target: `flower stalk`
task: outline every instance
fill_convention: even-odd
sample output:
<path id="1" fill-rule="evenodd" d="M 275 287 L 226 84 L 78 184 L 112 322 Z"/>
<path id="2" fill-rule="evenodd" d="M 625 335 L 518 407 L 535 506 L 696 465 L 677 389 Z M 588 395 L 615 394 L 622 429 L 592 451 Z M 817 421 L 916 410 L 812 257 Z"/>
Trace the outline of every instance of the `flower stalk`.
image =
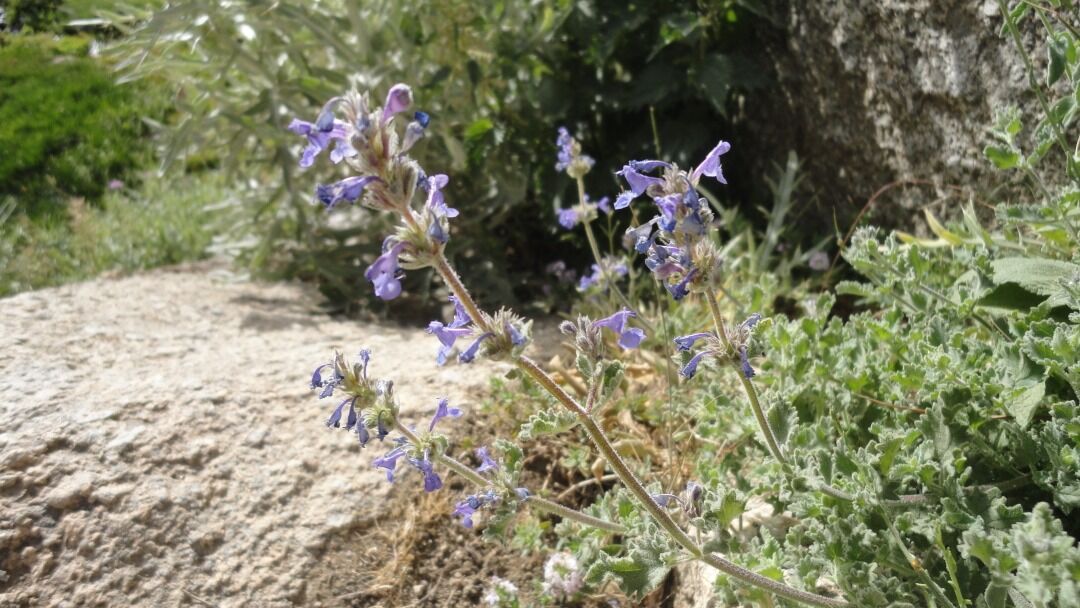
<path id="1" fill-rule="evenodd" d="M 574 414 L 599 452 L 625 487 L 629 490 L 655 521 L 674 541 L 693 556 L 741 581 L 746 584 L 767 590 L 782 597 L 812 605 L 830 607 L 845 607 L 850 605 L 846 600 L 826 597 L 793 588 L 743 568 L 716 553 L 707 553 L 678 525 L 667 511 L 658 505 L 644 485 L 618 453 L 604 432 L 586 410 L 537 364 L 529 357 L 520 354 L 515 361 L 516 365 L 550 394 L 565 408 Z M 436 268 L 444 279 L 452 278 L 446 282 L 448 287 L 476 319 L 483 318 L 479 309 L 443 255 L 436 257 Z"/>
<path id="2" fill-rule="evenodd" d="M 622 534 L 626 532 L 625 528 L 619 524 L 598 518 L 581 512 L 552 501 L 531 494 L 522 501 L 533 508 L 588 526 L 604 530 L 616 534 Z M 465 464 L 445 454 L 436 455 L 434 460 L 480 488 L 485 488 L 492 485 L 490 481 Z M 415 444 L 421 440 L 415 434 L 403 424 L 396 422 L 395 426 L 398 431 L 411 442 Z"/>

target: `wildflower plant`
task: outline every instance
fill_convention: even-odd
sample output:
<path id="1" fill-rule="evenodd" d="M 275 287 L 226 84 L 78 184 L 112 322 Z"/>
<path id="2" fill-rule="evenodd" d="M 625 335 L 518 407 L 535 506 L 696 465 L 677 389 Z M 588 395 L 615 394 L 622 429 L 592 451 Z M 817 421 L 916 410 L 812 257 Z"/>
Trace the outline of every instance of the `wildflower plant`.
<path id="1" fill-rule="evenodd" d="M 829 316 L 834 296 L 805 300 L 803 319 L 769 318 L 754 310 L 725 315 L 722 299 L 727 261 L 719 243 L 716 213 L 700 191 L 706 179 L 724 185 L 722 158 L 732 147 L 722 140 L 695 166 L 685 169 L 665 160 L 631 160 L 616 173 L 625 187 L 611 203 L 611 213 L 647 209 L 651 219 L 632 220 L 625 239 L 670 302 L 678 302 L 686 333 L 670 336 L 692 419 L 684 436 L 717 442 L 747 408 L 755 437 L 769 457 L 751 470 L 724 453 L 696 450 L 693 480 L 646 477 L 604 423 L 605 406 L 626 375 L 624 357 L 658 336 L 617 285 L 618 265 L 602 255 L 590 224 L 606 210 L 585 195 L 583 177 L 596 164 L 565 129 L 558 132 L 557 166 L 578 182 L 578 205 L 559 219 L 565 228 L 581 226 L 597 261 L 589 280 L 607 284 L 618 298 L 600 319 L 582 315 L 559 326 L 574 348 L 582 390 L 568 390 L 526 353 L 532 324 L 507 308 L 488 313 L 473 298 L 446 257 L 458 212 L 442 194 L 449 177 L 427 174 L 408 152 L 423 140 L 431 118 L 413 108 L 412 90 L 399 83 L 376 106 L 368 94 L 351 93 L 331 100 L 313 122 L 295 121 L 292 130 L 302 137 L 301 163 L 311 165 L 323 154 L 358 173 L 316 189 L 316 200 L 328 209 L 357 204 L 391 216 L 397 224 L 364 274 L 378 297 L 390 302 L 400 296 L 404 271 L 432 267 L 452 294 L 453 319 L 429 322 L 433 358 L 440 364 L 488 358 L 510 362 L 560 409 L 533 412 L 517 437 L 522 441 L 576 429 L 619 483 L 581 511 L 544 497 L 523 483 L 523 449 L 506 438 L 473 450 L 471 465 L 451 453 L 443 421 L 463 415 L 446 398 L 438 400 L 430 422 L 415 428 L 401 419 L 390 380 L 371 380 L 366 350 L 351 366 L 340 355 L 315 370 L 311 387 L 334 404 L 327 425 L 350 429 L 366 447 L 377 441 L 382 453 L 373 461 L 393 482 L 401 470 L 416 469 L 427 492 L 440 490 L 447 471 L 474 486 L 457 500 L 451 515 L 464 526 L 500 530 L 523 508 L 561 517 L 557 532 L 572 536 L 573 552 L 553 552 L 543 571 L 545 593 L 559 601 L 612 580 L 630 595 L 642 596 L 658 586 L 676 564 L 694 562 L 718 570 L 716 590 L 730 601 L 785 602 L 819 606 L 940 606 L 1073 605 L 1080 596 L 1080 554 L 1059 516 L 1077 508 L 1077 398 L 1080 307 L 1075 188 L 1038 206 L 1003 208 L 998 233 L 983 228 L 969 209 L 963 230 L 930 223 L 942 243 L 859 231 L 844 256 L 869 282 L 839 286 L 877 309 L 844 322 Z M 732 533 L 753 496 L 796 518 L 773 535 Z M 517 601 L 505 585 L 489 594 L 491 606 Z M 737 383 L 743 400 L 724 394 L 730 381 Z M 749 302 L 762 303 L 762 288 L 751 285 Z M 1011 283 L 1043 300 L 1019 297 Z"/>
<path id="2" fill-rule="evenodd" d="M 847 601 L 792 587 L 743 568 L 695 541 L 656 496 L 663 493 L 650 490 L 623 458 L 593 416 L 593 410 L 619 366 L 608 359 L 604 331 L 614 336 L 620 349 L 638 348 L 646 333 L 632 324 L 635 314 L 628 306 L 601 320 L 580 319 L 571 325 L 580 357 L 591 370 L 588 395 L 582 404 L 525 353 L 532 325 L 505 308 L 489 314 L 479 307 L 444 255 L 457 211 L 448 207 L 441 191 L 449 179 L 444 176 L 429 177 L 407 152 L 423 138 L 430 118 L 413 108 L 412 89 L 401 83 L 388 90 L 382 105 L 375 105 L 368 94 L 354 93 L 331 99 L 312 122 L 295 119 L 289 128 L 305 138 L 300 164 L 308 167 L 324 152 L 333 163 L 347 166 L 358 174 L 316 188 L 316 199 L 329 209 L 345 204 L 356 204 L 397 217 L 398 226 L 384 241 L 381 255 L 363 273 L 380 298 L 391 301 L 401 294 L 401 279 L 405 269 L 434 268 L 455 298 L 455 319 L 447 324 L 434 320 L 427 328 L 439 341 L 438 359 L 444 361 L 460 339 L 469 341 L 457 358 L 464 364 L 483 357 L 508 360 L 552 396 L 584 431 L 643 513 L 636 523 L 648 529 L 649 543 L 664 550 L 663 572 L 678 559 L 700 559 L 746 584 L 801 602 L 824 606 L 846 606 Z M 386 440 L 389 428 L 398 431 L 390 449 L 375 461 L 391 481 L 401 459 L 422 473 L 425 492 L 443 487 L 437 467 L 449 469 L 477 486 L 477 492 L 464 497 L 454 508 L 463 525 L 472 526 L 477 513 L 509 504 L 540 509 L 613 536 L 629 533 L 625 524 L 577 511 L 538 496 L 516 484 L 520 458 L 515 447 L 504 442 L 501 452 L 507 462 L 501 468 L 486 450 L 478 454 L 481 464 L 475 469 L 448 455 L 446 438 L 435 431 L 438 421 L 455 413 L 442 399 L 426 431 L 418 431 L 400 421 L 390 382 L 367 380 L 368 354 L 350 368 L 339 354 L 331 365 L 320 366 L 311 385 L 328 398 L 339 388 L 349 396 L 331 414 L 332 427 L 348 402 L 347 427 L 376 431 L 380 440 Z M 707 205 L 694 188 L 704 176 L 724 181 L 719 157 L 731 147 L 722 141 L 691 173 L 663 161 L 633 161 L 620 173 L 630 187 L 612 206 L 625 209 L 633 198 L 645 194 L 653 199 L 659 214 L 648 223 L 656 229 L 642 236 L 638 250 L 647 255 L 646 265 L 677 300 L 695 291 L 714 298 L 709 287 L 720 268 L 720 257 L 711 242 L 703 238 L 712 218 Z M 598 262 L 603 262 L 591 231 L 581 177 L 594 165 L 564 130 L 559 137 L 559 165 L 578 180 L 582 219 Z M 552 566 L 562 592 L 577 591 L 582 574 L 569 575 L 565 564 Z M 717 336 L 727 339 L 722 320 L 716 315 Z M 321 374 L 330 367 L 334 375 L 323 381 Z M 364 415 L 353 416 L 354 404 L 361 406 Z M 404 129 L 399 127 L 399 116 L 406 116 Z"/>

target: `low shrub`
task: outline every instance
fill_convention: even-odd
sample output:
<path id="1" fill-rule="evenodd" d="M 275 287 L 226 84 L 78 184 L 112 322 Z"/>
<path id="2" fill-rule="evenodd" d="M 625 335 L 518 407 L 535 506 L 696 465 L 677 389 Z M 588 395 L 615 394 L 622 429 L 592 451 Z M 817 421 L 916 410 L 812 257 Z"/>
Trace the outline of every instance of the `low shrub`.
<path id="1" fill-rule="evenodd" d="M 160 115 L 163 105 L 145 88 L 117 85 L 108 68 L 89 56 L 90 39 L 77 37 L 56 40 L 42 35 L 0 37 L 0 151 L 0 198 L 13 197 L 19 212 L 35 216 L 59 214 L 69 197 L 81 197 L 93 203 L 105 193 L 111 180 L 132 181 L 138 175 L 131 170 L 148 161 L 147 129 L 141 118 L 146 115 Z"/>

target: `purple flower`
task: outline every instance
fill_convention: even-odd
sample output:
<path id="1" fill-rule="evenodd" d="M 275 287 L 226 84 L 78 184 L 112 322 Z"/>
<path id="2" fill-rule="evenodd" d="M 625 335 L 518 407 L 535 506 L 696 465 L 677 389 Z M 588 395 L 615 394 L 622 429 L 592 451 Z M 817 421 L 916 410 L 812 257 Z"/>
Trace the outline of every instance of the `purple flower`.
<path id="1" fill-rule="evenodd" d="M 302 168 L 310 167 L 319 153 L 326 149 L 331 142 L 335 142 L 335 148 L 331 155 L 332 162 L 337 163 L 347 156 L 355 156 L 356 152 L 349 143 L 349 135 L 346 123 L 335 119 L 332 110 L 340 99 L 336 98 L 328 102 L 319 115 L 315 123 L 304 121 L 294 118 L 287 128 L 291 131 L 307 138 L 308 144 L 302 154 L 299 164 Z"/>
<path id="2" fill-rule="evenodd" d="M 692 481 L 688 481 L 685 491 L 686 499 L 684 503 L 684 510 L 688 516 L 693 517 L 701 516 L 701 505 L 704 494 L 704 487 L 699 483 Z"/>
<path id="3" fill-rule="evenodd" d="M 330 185 L 318 185 L 316 189 L 316 198 L 322 203 L 328 211 L 342 201 L 354 203 L 360 199 L 367 185 L 378 178 L 374 176 L 352 176 Z"/>
<path id="4" fill-rule="evenodd" d="M 470 495 L 456 504 L 453 511 L 453 515 L 461 518 L 461 524 L 470 530 L 474 524 L 472 517 L 476 512 L 487 505 L 495 504 L 500 499 L 494 490 L 490 489 L 481 494 Z"/>
<path id="5" fill-rule="evenodd" d="M 666 283 L 665 286 L 675 300 L 680 300 L 689 293 L 688 284 L 694 278 L 697 273 L 697 269 L 695 268 L 690 270 L 679 282 L 674 284 Z"/>
<path id="6" fill-rule="evenodd" d="M 385 124 L 391 120 L 395 114 L 405 110 L 412 104 L 412 96 L 410 86 L 400 83 L 393 86 L 388 93 L 383 108 L 382 119 L 382 123 Z"/>
<path id="7" fill-rule="evenodd" d="M 347 398 L 340 403 L 332 412 L 326 423 L 326 427 L 340 428 L 340 421 L 343 411 L 343 409 L 346 403 L 355 402 L 355 398 Z"/>
<path id="8" fill-rule="evenodd" d="M 558 136 L 556 142 L 558 148 L 557 155 L 557 163 L 555 167 L 557 171 L 564 171 L 570 164 L 573 158 L 573 139 L 565 127 L 558 127 Z"/>
<path id="9" fill-rule="evenodd" d="M 484 340 L 493 336 L 493 334 L 489 332 L 485 332 L 475 339 L 466 350 L 459 355 L 459 361 L 463 363 L 470 363 L 474 361 L 483 340 Z"/>
<path id="10" fill-rule="evenodd" d="M 339 383 L 344 379 L 333 362 L 319 366 L 315 369 L 313 373 L 310 385 L 312 389 L 323 389 L 320 393 L 319 397 L 320 399 L 332 396 L 334 390 Z M 327 379 L 323 379 L 321 371 L 330 366 L 333 370 L 332 378 Z"/>
<path id="11" fill-rule="evenodd" d="M 479 474 L 490 470 L 496 469 L 498 466 L 496 462 L 491 458 L 486 447 L 479 447 L 474 450 L 476 455 L 481 461 L 481 465 L 476 470 Z"/>
<path id="12" fill-rule="evenodd" d="M 370 435 L 365 425 L 361 419 L 355 428 L 358 436 L 358 440 L 362 448 L 367 446 L 366 445 L 370 439 Z"/>
<path id="13" fill-rule="evenodd" d="M 434 321 L 429 324 L 427 331 L 437 336 L 441 344 L 437 356 L 437 362 L 440 366 L 444 365 L 457 339 L 472 333 L 472 330 L 466 327 L 471 321 L 467 311 L 461 303 L 455 296 L 451 295 L 449 299 L 455 306 L 454 320 L 448 325 L 444 326 L 441 322 Z"/>
<path id="14" fill-rule="evenodd" d="M 649 186 L 664 184 L 664 179 L 643 174 L 661 167 L 668 167 L 669 165 L 662 161 L 653 161 L 631 161 L 615 174 L 624 178 L 630 187 L 630 191 L 625 191 L 618 196 L 614 204 L 614 209 L 622 209 L 627 207 L 633 199 L 645 193 Z"/>
<path id="15" fill-rule="evenodd" d="M 348 430 L 352 430 L 358 422 L 358 414 L 355 408 L 355 405 L 358 398 L 355 397 L 350 400 L 350 402 L 345 429 Z"/>
<path id="16" fill-rule="evenodd" d="M 693 171 L 690 177 L 691 183 L 696 185 L 699 181 L 702 175 L 713 177 L 723 184 L 727 183 L 722 173 L 722 169 L 719 157 L 728 152 L 731 147 L 728 142 L 721 140 L 707 155 L 700 165 Z"/>
<path id="17" fill-rule="evenodd" d="M 436 411 L 429 425 L 429 433 L 433 431 L 439 420 L 448 417 L 456 418 L 462 416 L 462 411 L 458 408 L 453 408 L 449 407 L 447 398 L 439 398 Z"/>
<path id="18" fill-rule="evenodd" d="M 424 488 L 425 492 L 432 492 L 441 488 L 443 484 L 441 478 L 434 470 L 432 462 L 428 458 L 426 451 L 423 459 L 409 459 L 410 464 L 419 470 L 423 474 L 424 480 Z"/>
<path id="19" fill-rule="evenodd" d="M 389 429 L 386 425 L 382 412 L 377 416 L 376 423 L 377 438 L 381 441 L 389 434 Z"/>
<path id="20" fill-rule="evenodd" d="M 472 517 L 477 510 L 478 502 L 473 495 L 470 497 L 457 503 L 452 513 L 453 516 L 460 517 L 462 526 L 468 529 L 472 529 L 474 525 Z"/>
<path id="21" fill-rule="evenodd" d="M 328 367 L 331 367 L 335 364 L 329 363 L 318 366 L 313 372 L 311 381 L 310 385 L 312 389 L 319 388 L 323 388 L 323 382 L 321 374 L 322 370 Z"/>
<path id="22" fill-rule="evenodd" d="M 455 305 L 455 318 L 451 323 L 450 327 L 461 327 L 466 325 L 472 321 L 466 309 L 456 296 L 450 295 L 448 299 Z"/>
<path id="23" fill-rule="evenodd" d="M 682 501 L 674 494 L 652 494 L 651 497 L 656 504 L 662 508 L 667 508 L 672 505 L 673 502 L 678 503 Z"/>
<path id="24" fill-rule="evenodd" d="M 365 272 L 365 278 L 373 283 L 376 296 L 387 301 L 391 300 L 399 296 L 402 289 L 399 272 L 398 258 L 405 246 L 404 242 L 397 241 L 388 236 L 383 246 L 383 253 Z"/>
<path id="25" fill-rule="evenodd" d="M 711 332 L 701 332 L 678 337 L 674 339 L 679 351 L 689 351 L 695 342 L 701 339 L 705 339 L 713 335 Z"/>
<path id="26" fill-rule="evenodd" d="M 118 190 L 124 188 L 125 185 L 124 182 L 118 179 L 113 179 L 108 182 L 107 188 L 111 190 Z"/>
<path id="27" fill-rule="evenodd" d="M 613 214 L 613 209 L 611 205 L 610 198 L 604 195 L 600 200 L 596 202 L 596 207 L 601 211 L 607 215 Z"/>
<path id="28" fill-rule="evenodd" d="M 606 318 L 594 322 L 592 327 L 606 327 L 620 336 L 618 342 L 621 348 L 626 349 L 632 349 L 637 347 L 645 337 L 644 331 L 638 328 L 627 328 L 627 322 L 629 318 L 636 317 L 635 313 L 624 307 L 623 309 Z"/>
<path id="29" fill-rule="evenodd" d="M 443 194 L 441 190 L 448 184 L 449 178 L 443 174 L 438 174 L 433 176 L 428 177 L 425 183 L 424 188 L 428 193 L 426 205 L 436 216 L 451 218 L 457 217 L 460 213 L 457 209 L 448 207 Z"/>
<path id="30" fill-rule="evenodd" d="M 745 319 L 741 325 L 742 328 L 746 330 L 750 330 L 754 328 L 762 319 L 762 315 L 758 313 L 753 313 L 746 319 Z"/>
<path id="31" fill-rule="evenodd" d="M 406 152 L 412 148 L 424 135 L 430 120 L 428 114 L 420 111 L 414 112 L 414 120 L 407 125 L 402 143 L 400 147 L 400 152 Z"/>
<path id="32" fill-rule="evenodd" d="M 437 217 L 432 219 L 427 231 L 427 235 L 430 237 L 436 242 L 443 244 L 447 243 L 449 239 L 449 235 L 447 234 L 438 218 Z"/>
<path id="33" fill-rule="evenodd" d="M 743 347 L 740 351 L 740 355 L 741 369 L 744 376 L 747 380 L 752 379 L 755 375 L 755 371 L 750 364 L 746 347 Z"/>
<path id="34" fill-rule="evenodd" d="M 561 226 L 566 229 L 573 229 L 578 223 L 578 210 L 572 207 L 561 209 L 557 212 L 558 217 L 558 221 Z"/>
<path id="35" fill-rule="evenodd" d="M 362 361 L 362 366 L 361 370 L 360 377 L 365 380 L 367 379 L 367 369 L 370 361 L 371 355 L 371 351 L 365 348 L 360 350 L 358 354 L 358 358 Z"/>
<path id="36" fill-rule="evenodd" d="M 582 276 L 578 285 L 579 290 L 584 291 L 594 285 L 600 285 L 605 276 L 605 271 L 597 264 L 591 264 L 591 274 Z M 628 269 L 625 263 L 618 263 L 606 267 L 607 273 L 617 276 L 624 276 L 628 273 Z M 605 260 L 605 264 L 611 264 L 610 260 Z"/>
<path id="37" fill-rule="evenodd" d="M 808 260 L 808 265 L 810 269 L 819 272 L 823 272 L 829 269 L 830 263 L 828 255 L 822 251 L 815 251 L 810 256 Z"/>
<path id="38" fill-rule="evenodd" d="M 470 334 L 472 330 L 466 327 L 460 327 L 446 326 L 440 322 L 436 321 L 431 321 L 426 332 L 436 336 L 444 347 L 448 348 L 452 347 L 457 339 Z"/>
<path id="39" fill-rule="evenodd" d="M 377 458 L 372 462 L 376 468 L 382 468 L 387 470 L 387 481 L 393 482 L 397 461 L 406 454 L 406 446 L 402 445 L 398 445 L 383 456 Z"/>
<path id="40" fill-rule="evenodd" d="M 592 264 L 591 267 L 592 271 L 591 274 L 582 276 L 578 285 L 578 289 L 583 291 L 598 283 L 602 275 L 601 267 L 597 264 Z"/>
<path id="41" fill-rule="evenodd" d="M 680 371 L 680 375 L 687 379 L 692 379 L 697 372 L 697 368 L 701 361 L 706 355 L 708 351 L 701 351 L 693 356 L 688 362 Z"/>
<path id="42" fill-rule="evenodd" d="M 511 342 L 515 346 L 523 346 L 527 341 L 526 337 L 511 323 L 506 323 L 505 328 Z"/>
<path id="43" fill-rule="evenodd" d="M 653 218 L 653 219 L 636 227 L 628 228 L 625 234 L 624 246 L 631 246 L 639 253 L 645 253 L 652 245 L 658 235 L 653 235 L 653 228 L 660 218 Z"/>
<path id="44" fill-rule="evenodd" d="M 594 165 L 595 161 L 590 157 L 581 153 L 580 148 L 565 127 L 559 127 L 556 143 L 557 147 L 557 162 L 555 166 L 557 171 L 566 171 L 572 164 L 577 163 L 586 167 L 586 171 Z"/>

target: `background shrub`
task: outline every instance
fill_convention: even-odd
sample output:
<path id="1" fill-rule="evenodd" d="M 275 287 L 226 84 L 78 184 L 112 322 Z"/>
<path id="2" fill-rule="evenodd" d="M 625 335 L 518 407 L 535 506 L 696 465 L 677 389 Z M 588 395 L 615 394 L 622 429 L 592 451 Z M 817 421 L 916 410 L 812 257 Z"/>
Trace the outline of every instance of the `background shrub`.
<path id="1" fill-rule="evenodd" d="M 162 108 L 145 89 L 117 86 L 109 70 L 87 55 L 91 42 L 86 38 L 66 38 L 55 40 L 43 35 L 0 37 L 0 150 L 0 197 L 14 197 L 18 211 L 36 216 L 57 213 L 67 197 L 76 196 L 92 200 L 99 199 L 112 179 L 132 179 L 132 169 L 144 164 L 148 147 L 146 143 L 147 130 L 141 118 L 145 114 L 160 114 Z"/>
<path id="2" fill-rule="evenodd" d="M 61 0 L 6 0 L 0 4 L 4 10 L 6 22 L 9 28 L 18 31 L 44 32 L 55 29 L 61 18 Z"/>
<path id="3" fill-rule="evenodd" d="M 724 131 L 726 109 L 732 92 L 754 87 L 761 79 L 750 61 L 733 53 L 746 13 L 728 1 L 703 2 L 690 9 L 674 1 L 628 5 L 604 0 L 574 3 L 564 0 L 524 3 L 486 2 L 335 2 L 313 5 L 297 2 L 223 4 L 200 0 L 171 7 L 154 15 L 123 49 L 135 78 L 157 73 L 174 79 L 184 92 L 176 102 L 183 115 L 178 128 L 171 130 L 164 163 L 195 153 L 204 164 L 206 150 L 217 151 L 223 166 L 253 178 L 234 222 L 233 251 L 252 268 L 313 278 L 333 300 L 346 307 L 369 295 L 362 285 L 350 280 L 378 249 L 376 220 L 362 213 L 328 227 L 320 209 L 312 204 L 313 176 L 296 169 L 297 139 L 283 129 L 294 115 L 312 118 L 322 101 L 355 85 L 382 91 L 397 80 L 413 84 L 420 107 L 432 114 L 431 135 L 416 154 L 425 167 L 452 175 L 448 195 L 463 212 L 453 237 L 461 242 L 459 265 L 481 296 L 513 302 L 532 292 L 522 277 L 511 283 L 500 277 L 536 276 L 548 261 L 567 254 L 567 243 L 554 238 L 554 206 L 569 184 L 553 170 L 555 126 L 592 126 L 580 139 L 601 164 L 589 186 L 596 197 L 616 191 L 610 174 L 619 167 L 604 160 L 656 155 L 653 121 L 672 139 L 661 143 L 677 159 L 700 157 L 706 144 Z"/>

